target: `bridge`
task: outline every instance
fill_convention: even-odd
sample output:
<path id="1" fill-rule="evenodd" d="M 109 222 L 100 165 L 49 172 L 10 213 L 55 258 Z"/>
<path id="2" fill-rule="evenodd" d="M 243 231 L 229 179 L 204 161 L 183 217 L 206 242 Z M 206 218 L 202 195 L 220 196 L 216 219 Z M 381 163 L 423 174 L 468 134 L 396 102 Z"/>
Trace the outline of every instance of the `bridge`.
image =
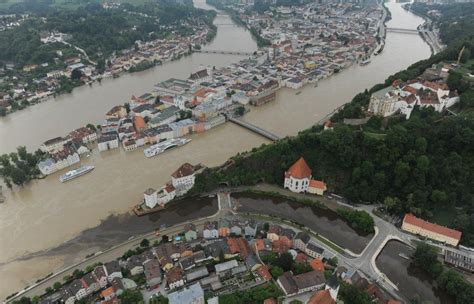
<path id="1" fill-rule="evenodd" d="M 400 33 L 407 34 L 413 34 L 418 35 L 420 31 L 416 30 L 417 29 L 413 29 L 397 28 L 387 27 L 386 30 L 388 32 Z"/>
<path id="2" fill-rule="evenodd" d="M 250 123 L 232 117 L 228 117 L 228 120 L 240 126 L 260 135 L 272 141 L 276 141 L 280 139 L 280 137 L 261 128 Z"/>
<path id="3" fill-rule="evenodd" d="M 228 26 L 237 27 L 238 25 L 233 23 L 225 22 L 217 22 L 212 24 L 215 24 L 213 25 L 220 26 Z"/>
<path id="4" fill-rule="evenodd" d="M 200 50 L 193 50 L 193 52 L 201 53 L 214 54 L 234 55 L 247 56 L 249 56 L 253 55 L 253 52 L 238 51 L 234 51 L 216 50 L 212 50 L 202 49 Z"/>

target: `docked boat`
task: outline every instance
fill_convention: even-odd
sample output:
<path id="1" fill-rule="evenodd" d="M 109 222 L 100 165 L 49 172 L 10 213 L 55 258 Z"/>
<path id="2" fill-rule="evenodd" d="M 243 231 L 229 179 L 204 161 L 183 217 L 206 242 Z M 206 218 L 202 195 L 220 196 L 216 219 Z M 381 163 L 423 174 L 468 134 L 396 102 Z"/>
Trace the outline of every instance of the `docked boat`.
<path id="1" fill-rule="evenodd" d="M 371 60 L 367 59 L 365 60 L 364 60 L 359 64 L 362 66 L 369 65 L 367 64 L 371 63 Z"/>
<path id="2" fill-rule="evenodd" d="M 64 183 L 65 182 L 80 176 L 90 172 L 91 171 L 96 167 L 93 166 L 82 166 L 82 167 L 67 172 L 61 176 L 60 176 L 59 180 Z"/>
<path id="3" fill-rule="evenodd" d="M 166 150 L 181 146 L 186 144 L 190 142 L 191 140 L 192 139 L 180 138 L 176 138 L 172 139 L 169 139 L 158 143 L 144 150 L 144 152 L 145 156 L 149 158 L 160 154 L 166 151 Z"/>

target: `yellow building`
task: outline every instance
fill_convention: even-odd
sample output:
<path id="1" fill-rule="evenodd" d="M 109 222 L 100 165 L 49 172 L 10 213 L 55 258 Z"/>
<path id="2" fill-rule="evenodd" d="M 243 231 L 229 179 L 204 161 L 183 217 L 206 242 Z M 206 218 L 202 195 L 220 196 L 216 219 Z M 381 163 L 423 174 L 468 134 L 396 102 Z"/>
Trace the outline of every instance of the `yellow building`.
<path id="1" fill-rule="evenodd" d="M 407 213 L 404 218 L 402 226 L 402 229 L 411 233 L 423 236 L 439 242 L 445 243 L 453 246 L 457 246 L 461 238 L 462 233 L 459 231 L 435 224 L 425 221 L 412 215 Z"/>

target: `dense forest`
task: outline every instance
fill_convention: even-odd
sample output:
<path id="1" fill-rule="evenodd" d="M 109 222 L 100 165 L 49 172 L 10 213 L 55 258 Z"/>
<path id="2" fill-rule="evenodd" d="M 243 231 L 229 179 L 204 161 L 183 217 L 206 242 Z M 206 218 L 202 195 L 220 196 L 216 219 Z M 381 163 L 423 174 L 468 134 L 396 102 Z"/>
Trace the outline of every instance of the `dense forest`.
<path id="1" fill-rule="evenodd" d="M 21 67 L 25 64 L 37 64 L 51 61 L 56 55 L 57 46 L 41 43 L 40 36 L 49 32 L 56 31 L 70 35 L 68 42 L 85 50 L 95 60 L 109 56 L 115 51 L 132 47 L 137 40 L 146 41 L 178 35 L 185 36 L 193 33 L 194 27 L 205 24 L 211 25 L 215 12 L 200 10 L 188 5 L 179 5 L 173 4 L 168 1 L 160 1 L 157 5 L 153 3 L 134 5 L 126 3 L 121 5 L 119 9 L 104 9 L 100 4 L 89 3 L 74 9 L 67 9 L 50 6 L 33 15 L 21 25 L 11 30 L 0 32 L 0 62 L 12 62 Z"/>
<path id="2" fill-rule="evenodd" d="M 414 64 L 407 69 L 389 77 L 385 83 L 359 94 L 331 119 L 336 123 L 333 131 L 323 131 L 319 125 L 304 131 L 295 137 L 283 139 L 273 145 L 264 145 L 249 152 L 232 157 L 223 167 L 205 170 L 196 180 L 195 192 L 210 190 L 225 181 L 231 185 L 248 185 L 263 181 L 282 185 L 284 172 L 294 161 L 303 155 L 313 170 L 313 176 L 328 183 L 330 191 L 338 193 L 355 202 L 364 203 L 383 203 L 390 213 L 400 215 L 408 211 L 422 217 L 463 231 L 462 243 L 474 247 L 474 122 L 472 114 L 474 109 L 474 96 L 472 84 L 454 74 L 449 76 L 448 83 L 452 87 L 460 86 L 461 102 L 457 106 L 458 116 L 449 116 L 430 109 L 415 109 L 409 121 L 399 117 L 384 120 L 373 116 L 363 128 L 347 126 L 342 123 L 344 118 L 356 118 L 365 116 L 364 107 L 367 107 L 372 92 L 389 85 L 396 79 L 406 80 L 415 78 L 433 64 L 446 60 L 456 60 L 463 45 L 469 50 L 474 45 L 471 38 L 459 33 L 446 50 L 428 59 Z M 463 31 L 474 34 L 474 27 Z M 474 59 L 471 53 L 465 61 Z"/>

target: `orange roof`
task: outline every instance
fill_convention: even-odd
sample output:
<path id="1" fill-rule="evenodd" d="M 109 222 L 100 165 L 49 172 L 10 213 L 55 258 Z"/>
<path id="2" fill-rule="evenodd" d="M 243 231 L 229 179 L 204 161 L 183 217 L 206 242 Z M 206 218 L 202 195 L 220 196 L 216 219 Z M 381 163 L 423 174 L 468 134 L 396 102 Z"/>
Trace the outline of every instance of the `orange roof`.
<path id="1" fill-rule="evenodd" d="M 257 269 L 257 273 L 263 278 L 268 281 L 272 279 L 272 278 L 267 266 L 263 265 L 265 266 L 262 266 Z"/>
<path id="2" fill-rule="evenodd" d="M 425 221 L 422 219 L 418 218 L 411 214 L 407 213 L 404 218 L 404 223 L 407 223 L 435 233 L 443 235 L 451 238 L 456 239 L 459 241 L 461 238 L 462 232 L 452 229 L 439 225 Z"/>
<path id="3" fill-rule="evenodd" d="M 386 303 L 389 304 L 401 304 L 401 302 L 396 300 L 390 300 Z"/>
<path id="4" fill-rule="evenodd" d="M 317 270 L 323 272 L 324 272 L 325 268 L 324 267 L 324 263 L 319 259 L 314 259 L 310 262 L 310 266 L 311 266 L 313 270 Z"/>
<path id="5" fill-rule="evenodd" d="M 323 181 L 315 180 L 310 180 L 309 187 L 314 188 L 326 190 L 327 189 L 327 185 Z"/>
<path id="6" fill-rule="evenodd" d="M 253 248 L 256 252 L 261 251 L 265 249 L 265 244 L 263 239 L 256 239 L 254 243 L 254 248 Z"/>
<path id="7" fill-rule="evenodd" d="M 263 304 L 277 304 L 277 301 L 273 298 L 268 298 L 264 300 Z"/>
<path id="8" fill-rule="evenodd" d="M 287 177 L 291 176 L 298 179 L 306 178 L 310 178 L 312 172 L 303 157 L 299 157 L 301 158 L 293 164 L 286 172 Z"/>
<path id="9" fill-rule="evenodd" d="M 329 290 L 322 290 L 324 291 L 319 291 L 314 294 L 307 303 L 310 304 L 334 304 L 335 302 L 332 298 L 330 294 Z"/>
<path id="10" fill-rule="evenodd" d="M 145 124 L 144 118 L 138 115 L 137 114 L 134 118 L 134 122 L 136 130 L 137 129 L 144 129 L 146 126 L 146 122 Z"/>
<path id="11" fill-rule="evenodd" d="M 106 289 L 102 291 L 101 291 L 100 295 L 102 298 L 106 298 L 113 294 L 114 294 L 114 290 L 113 287 L 110 287 Z"/>

